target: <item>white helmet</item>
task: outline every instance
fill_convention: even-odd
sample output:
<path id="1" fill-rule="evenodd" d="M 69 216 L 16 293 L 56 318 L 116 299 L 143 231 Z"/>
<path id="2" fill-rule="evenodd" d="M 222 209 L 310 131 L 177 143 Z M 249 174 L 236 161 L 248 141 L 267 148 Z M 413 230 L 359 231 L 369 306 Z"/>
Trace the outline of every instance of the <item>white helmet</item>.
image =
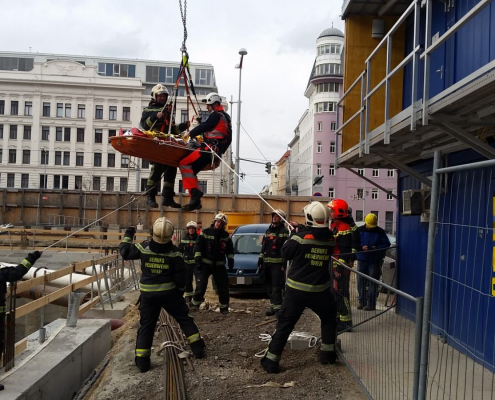
<path id="1" fill-rule="evenodd" d="M 214 222 L 218 220 L 223 221 L 226 226 L 228 222 L 228 219 L 226 215 L 222 213 L 220 213 L 216 215 L 213 221 Z"/>
<path id="2" fill-rule="evenodd" d="M 205 104 L 211 105 L 217 102 L 221 103 L 222 101 L 221 97 L 216 92 L 212 92 L 208 94 L 207 94 L 205 99 L 202 100 L 202 102 L 207 103 Z"/>
<path id="3" fill-rule="evenodd" d="M 170 242 L 172 238 L 174 231 L 174 227 L 171 221 L 164 217 L 160 217 L 154 222 L 153 227 L 153 240 L 158 243 L 163 244 Z"/>
<path id="4" fill-rule="evenodd" d="M 157 100 L 156 97 L 161 94 L 166 94 L 168 97 L 169 93 L 167 87 L 161 84 L 158 84 L 153 87 L 151 92 L 152 96 L 152 97 L 155 101 Z"/>
<path id="5" fill-rule="evenodd" d="M 308 226 L 320 228 L 327 227 L 329 226 L 329 220 L 330 212 L 329 208 L 320 202 L 314 201 L 304 207 L 303 211 L 305 216 L 306 224 Z"/>
<path id="6" fill-rule="evenodd" d="M 195 221 L 191 221 L 187 223 L 186 228 L 188 228 L 192 227 L 196 229 L 197 229 L 197 223 Z"/>
<path id="7" fill-rule="evenodd" d="M 278 214 L 281 218 L 286 219 L 286 214 L 283 210 L 279 209 L 275 209 L 277 210 L 272 211 L 271 215 L 273 218 L 273 215 Z"/>

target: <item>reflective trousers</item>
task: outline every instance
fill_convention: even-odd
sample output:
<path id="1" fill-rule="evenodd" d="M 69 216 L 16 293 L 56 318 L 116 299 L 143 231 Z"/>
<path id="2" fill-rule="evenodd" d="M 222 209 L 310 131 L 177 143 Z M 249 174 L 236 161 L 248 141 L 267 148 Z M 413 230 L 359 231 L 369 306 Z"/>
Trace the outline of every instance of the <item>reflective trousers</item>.
<path id="1" fill-rule="evenodd" d="M 225 266 L 215 266 L 213 267 L 203 264 L 199 277 L 192 301 L 192 304 L 197 305 L 201 304 L 204 300 L 204 296 L 206 292 L 210 275 L 212 275 L 216 284 L 218 293 L 220 307 L 224 308 L 229 306 L 229 281 L 227 271 Z"/>
<path id="2" fill-rule="evenodd" d="M 265 283 L 270 300 L 270 305 L 271 309 L 275 311 L 280 310 L 282 304 L 284 291 L 285 291 L 285 277 L 286 277 L 284 265 L 282 264 L 278 264 L 264 263 L 264 275 Z M 284 268 L 284 271 L 281 269 Z"/>

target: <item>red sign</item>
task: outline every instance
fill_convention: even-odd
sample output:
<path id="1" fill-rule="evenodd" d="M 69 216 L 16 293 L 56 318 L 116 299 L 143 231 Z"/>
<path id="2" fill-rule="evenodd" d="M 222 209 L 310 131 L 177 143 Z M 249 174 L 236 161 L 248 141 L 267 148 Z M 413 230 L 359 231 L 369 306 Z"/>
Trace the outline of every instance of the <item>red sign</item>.
<path id="1" fill-rule="evenodd" d="M 44 196 L 41 198 L 44 200 L 48 200 L 48 197 Z"/>
<path id="2" fill-rule="evenodd" d="M 313 195 L 313 196 L 317 196 L 321 197 L 322 195 L 323 194 L 319 192 L 315 192 Z"/>

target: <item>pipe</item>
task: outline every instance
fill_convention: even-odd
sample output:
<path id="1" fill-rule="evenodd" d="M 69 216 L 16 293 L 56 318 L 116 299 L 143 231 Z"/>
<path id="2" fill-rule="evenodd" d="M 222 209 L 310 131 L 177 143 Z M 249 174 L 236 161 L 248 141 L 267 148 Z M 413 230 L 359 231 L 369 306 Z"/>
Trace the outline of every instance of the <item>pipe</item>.
<path id="1" fill-rule="evenodd" d="M 43 286 L 38 286 L 26 291 L 17 294 L 18 297 L 27 298 L 27 299 L 36 300 L 43 297 Z M 68 307 L 69 295 L 64 296 L 59 298 L 50 303 L 51 304 L 60 306 L 64 307 Z M 45 294 L 49 294 L 54 292 L 60 289 L 55 287 L 49 286 L 45 286 Z M 86 293 L 81 299 L 80 304 L 88 301 L 90 297 L 90 293 Z"/>
<path id="2" fill-rule="evenodd" d="M 50 285 L 55 286 L 60 288 L 76 283 L 83 281 L 89 277 L 78 273 L 72 273 L 49 282 Z M 48 274 L 57 271 L 44 268 L 30 268 L 28 272 L 23 276 L 22 280 L 27 280 L 32 279 L 38 276 L 40 270 L 42 269 Z M 91 284 L 89 284 L 79 289 L 83 290 L 91 290 Z M 112 284 L 109 278 L 109 285 L 111 288 Z"/>

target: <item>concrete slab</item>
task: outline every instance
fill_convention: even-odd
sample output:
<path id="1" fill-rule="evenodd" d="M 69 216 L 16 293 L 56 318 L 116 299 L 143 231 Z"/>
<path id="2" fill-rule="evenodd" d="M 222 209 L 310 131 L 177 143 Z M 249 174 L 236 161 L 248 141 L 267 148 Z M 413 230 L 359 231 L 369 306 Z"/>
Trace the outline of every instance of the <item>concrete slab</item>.
<path id="1" fill-rule="evenodd" d="M 28 348 L 16 360 L 16 365 L 21 366 L 3 380 L 0 374 L 0 382 L 5 385 L 5 390 L 0 393 L 0 398 L 12 400 L 62 400 L 71 399 L 79 389 L 83 382 L 103 359 L 111 348 L 110 321 L 98 319 L 88 320 L 79 320 L 75 328 L 65 328 L 65 320 L 60 319 L 47 326 L 47 336 L 52 335 L 63 324 L 61 331 L 40 351 L 30 359 L 39 346 L 37 331 L 28 337 Z M 26 364 L 22 364 L 23 360 L 27 360 Z"/>
<path id="2" fill-rule="evenodd" d="M 87 318 L 118 319 L 122 319 L 128 307 L 132 304 L 134 300 L 131 300 L 131 296 L 126 295 L 121 301 L 113 301 L 113 310 L 110 306 L 110 304 L 107 300 L 104 304 L 105 309 L 103 310 L 101 303 L 86 312 L 84 314 L 83 318 Z M 128 293 L 139 292 L 138 290 L 133 290 Z"/>

